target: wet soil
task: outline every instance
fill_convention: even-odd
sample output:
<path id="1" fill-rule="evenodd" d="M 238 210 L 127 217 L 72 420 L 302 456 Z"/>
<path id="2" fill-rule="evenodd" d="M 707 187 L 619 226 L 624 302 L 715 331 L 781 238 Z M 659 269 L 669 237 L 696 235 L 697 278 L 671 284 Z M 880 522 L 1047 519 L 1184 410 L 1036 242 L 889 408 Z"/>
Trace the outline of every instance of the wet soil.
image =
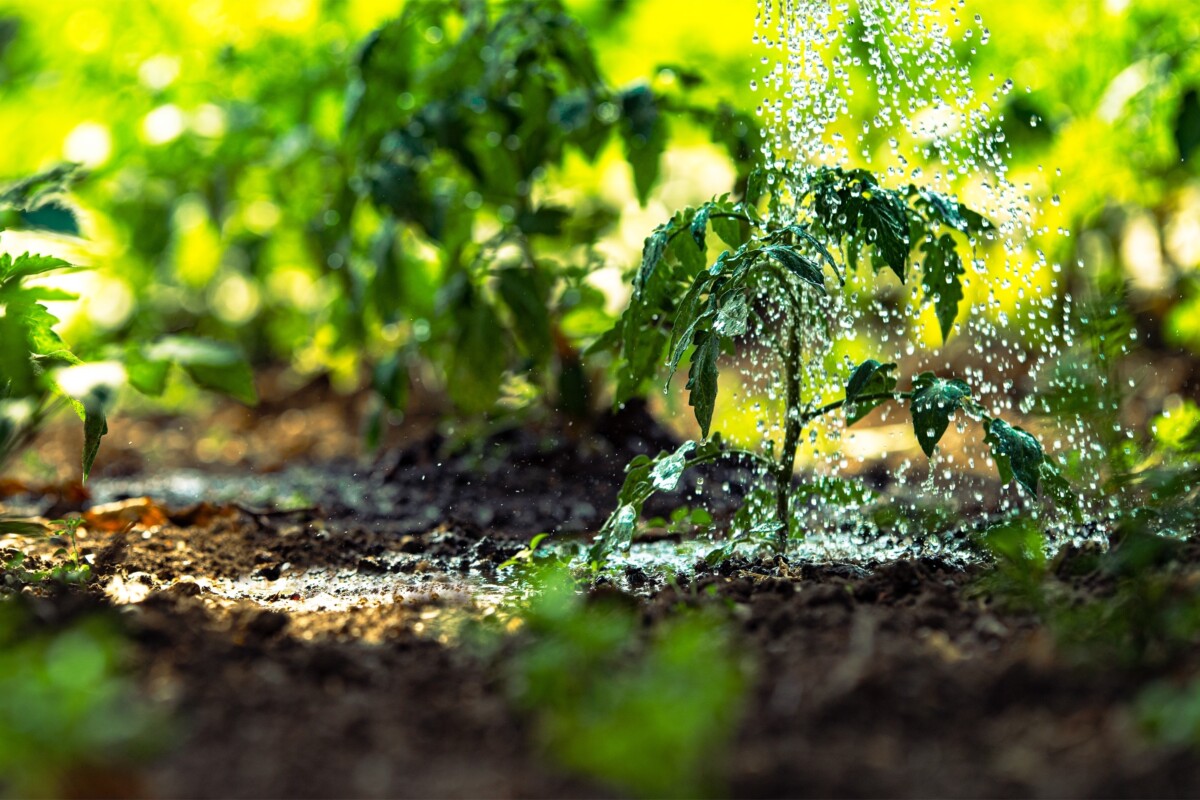
<path id="1" fill-rule="evenodd" d="M 56 512 L 74 505 L 89 515 L 82 551 L 91 559 L 97 580 L 87 592 L 26 593 L 48 627 L 98 606 L 116 616 L 132 642 L 130 667 L 148 696 L 168 709 L 173 720 L 165 748 L 121 790 L 154 797 L 609 797 L 613 789 L 563 772 L 535 746 L 531 721 L 509 702 L 498 656 L 477 651 L 455 632 L 463 619 L 494 615 L 503 593 L 500 566 L 542 530 L 568 538 L 595 529 L 612 503 L 628 458 L 672 445 L 670 437 L 637 409 L 591 430 L 515 431 L 490 439 L 488 445 L 448 453 L 443 439 L 423 435 L 367 465 L 345 458 L 316 467 L 328 480 L 310 483 L 292 509 L 238 499 L 197 500 L 160 475 L 114 469 L 86 495 L 9 498 Z M 1193 751 L 1154 743 L 1144 735 L 1130 707 L 1147 675 L 1066 656 L 1035 615 L 999 605 L 980 586 L 981 567 L 927 558 L 886 563 L 826 564 L 731 561 L 668 581 L 637 575 L 637 595 L 607 583 L 592 588 L 592 594 L 624 598 L 651 628 L 691 605 L 718 609 L 735 625 L 735 643 L 757 665 L 738 728 L 720 759 L 727 782 L 718 792 L 740 797 L 904 796 L 998 797 L 1195 796 L 1200 790 L 1200 760 Z M 163 496 L 140 497 L 146 485 L 165 487 Z M 240 481 L 253 484 L 271 473 L 251 473 Z M 1193 651 L 1174 666 L 1200 663 Z"/>

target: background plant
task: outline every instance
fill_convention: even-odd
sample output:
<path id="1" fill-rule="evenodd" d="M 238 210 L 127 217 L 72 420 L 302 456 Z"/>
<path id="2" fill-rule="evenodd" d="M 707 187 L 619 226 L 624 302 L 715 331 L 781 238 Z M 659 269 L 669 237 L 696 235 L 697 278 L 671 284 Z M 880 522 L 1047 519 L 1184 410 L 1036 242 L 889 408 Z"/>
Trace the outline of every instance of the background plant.
<path id="1" fill-rule="evenodd" d="M 537 595 L 521 615 L 523 622 L 516 651 L 506 670 L 513 701 L 533 718 L 537 740 L 560 765 L 624 792 L 647 797 L 674 795 L 706 796 L 720 794 L 722 746 L 732 733 L 747 677 L 731 641 L 728 628 L 717 615 L 683 611 L 648 633 L 634 610 L 617 601 L 587 600 L 577 594 L 576 583 L 564 569 L 548 568 L 536 576 Z"/>
<path id="2" fill-rule="evenodd" d="M 112 784 L 127 792 L 137 789 L 131 773 L 139 760 L 152 753 L 162 742 L 162 726 L 145 704 L 135 698 L 133 687 L 122 674 L 123 643 L 113 626 L 101 618 L 82 619 L 53 631 L 38 630 L 21 605 L 5 601 L 0 608 L 0 792 L 11 797 L 49 797 L 80 789 L 93 792 L 97 786 Z"/>

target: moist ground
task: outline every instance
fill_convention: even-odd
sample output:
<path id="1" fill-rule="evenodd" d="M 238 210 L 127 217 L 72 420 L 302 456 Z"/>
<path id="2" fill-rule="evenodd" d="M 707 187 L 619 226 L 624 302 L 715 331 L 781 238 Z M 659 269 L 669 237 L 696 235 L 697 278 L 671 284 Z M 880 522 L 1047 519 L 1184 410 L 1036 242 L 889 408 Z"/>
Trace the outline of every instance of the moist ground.
<path id="1" fill-rule="evenodd" d="M 368 469 L 339 461 L 350 495 L 310 497 L 308 504 L 286 513 L 240 504 L 204 504 L 183 508 L 138 500 L 105 510 L 83 547 L 94 556 L 97 581 L 86 597 L 70 591 L 26 599 L 48 627 L 99 607 L 112 608 L 132 641 L 132 668 L 148 695 L 168 705 L 174 720 L 173 744 L 122 784 L 148 796 L 235 797 L 598 796 L 612 789 L 563 773 L 533 743 L 532 724 L 508 703 L 498 656 L 478 653 L 453 635 L 449 620 L 484 611 L 480 593 L 499 580 L 497 568 L 538 531 L 587 531 L 610 509 L 627 458 L 671 444 L 670 438 L 644 420 L 617 421 L 585 436 L 515 433 L 447 459 L 437 438 L 394 449 Z M 652 627 L 687 606 L 710 605 L 728 616 L 756 668 L 739 727 L 721 758 L 732 796 L 1194 796 L 1200 789 L 1200 760 L 1189 750 L 1153 744 L 1139 728 L 1130 703 L 1148 676 L 1102 663 L 1085 663 L 1061 650 L 1036 617 L 995 604 L 980 587 L 979 569 L 928 559 L 856 566 L 732 561 L 670 585 L 650 577 L 633 596 L 609 584 L 591 589 L 597 602 L 619 595 Z M 354 599 L 356 580 L 376 593 Z M 1194 548 L 1183 553 L 1189 565 L 1200 563 Z M 357 508 L 346 496 L 374 498 Z M 260 587 L 239 597 L 234 586 Z"/>

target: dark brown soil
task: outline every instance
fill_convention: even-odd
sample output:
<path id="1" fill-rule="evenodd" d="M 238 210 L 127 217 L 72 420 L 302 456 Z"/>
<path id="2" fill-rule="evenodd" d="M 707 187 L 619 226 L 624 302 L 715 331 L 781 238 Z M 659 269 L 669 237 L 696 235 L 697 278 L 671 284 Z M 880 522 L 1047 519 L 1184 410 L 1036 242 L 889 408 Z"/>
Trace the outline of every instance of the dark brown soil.
<path id="1" fill-rule="evenodd" d="M 171 509 L 142 501 L 94 511 L 84 548 L 94 559 L 97 577 L 89 605 L 113 606 L 133 644 L 133 668 L 148 695 L 166 704 L 174 721 L 171 743 L 139 776 L 142 794 L 159 797 L 550 797 L 607 795 L 613 790 L 561 772 L 533 743 L 530 722 L 512 708 L 495 661 L 445 633 L 436 620 L 480 610 L 471 593 L 538 531 L 591 531 L 611 506 L 627 458 L 672 444 L 668 436 L 644 419 L 630 417 L 589 432 L 515 433 L 448 457 L 437 438 L 399 449 L 353 479 L 350 465 L 329 467 L 348 481 L 395 488 L 393 513 L 353 507 L 329 496 L 291 514 L 229 505 Z M 687 605 L 711 605 L 736 622 L 738 643 L 757 664 L 752 688 L 723 763 L 727 793 L 740 797 L 812 796 L 997 797 L 1196 796 L 1200 791 L 1200 761 L 1192 751 L 1153 744 L 1139 729 L 1130 704 L 1147 675 L 1067 657 L 1034 616 L 993 604 L 979 588 L 979 569 L 922 560 L 858 566 L 732 562 L 671 587 L 650 580 L 648 593 L 631 599 L 651 627 Z M 321 571 L 358 575 L 371 586 L 405 586 L 390 602 L 319 603 L 285 579 Z M 239 598 L 222 589 L 240 578 L 258 586 L 291 585 L 295 595 Z M 49 625 L 81 602 L 69 592 L 34 600 Z"/>

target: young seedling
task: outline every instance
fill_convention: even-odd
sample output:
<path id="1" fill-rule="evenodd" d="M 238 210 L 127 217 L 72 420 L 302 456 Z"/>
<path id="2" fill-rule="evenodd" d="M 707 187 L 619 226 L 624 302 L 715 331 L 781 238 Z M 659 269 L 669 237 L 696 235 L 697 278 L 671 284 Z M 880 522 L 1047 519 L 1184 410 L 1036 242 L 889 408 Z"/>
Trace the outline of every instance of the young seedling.
<path id="1" fill-rule="evenodd" d="M 943 338 L 949 337 L 963 301 L 961 244 L 971 244 L 994 229 L 989 221 L 951 197 L 913 185 L 904 190 L 886 188 L 868 171 L 821 167 L 790 191 L 795 200 L 786 208 L 782 190 L 772 191 L 769 217 L 757 210 L 766 174 L 754 175 L 742 201 L 733 203 L 728 196 L 679 212 L 647 238 L 629 306 L 614 329 L 596 345 L 620 351 L 618 402 L 638 392 L 665 364 L 672 375 L 686 358 L 690 363 L 687 390 L 703 439 L 685 443 L 673 453 L 635 459 L 629 466 L 617 507 L 603 527 L 589 557 L 597 564 L 616 548 L 627 547 L 643 505 L 654 492 L 674 490 L 684 469 L 726 457 L 756 463 L 774 484 L 770 511 L 751 516 L 753 533 L 774 532 L 776 549 L 783 551 L 793 528 L 793 475 L 803 430 L 815 420 L 842 411 L 851 426 L 884 402 L 907 404 L 921 450 L 930 458 L 954 416 L 959 411 L 981 422 L 1002 480 L 1015 482 L 1036 496 L 1040 488 L 1062 505 L 1073 506 L 1075 496 L 1035 436 L 986 412 L 966 382 L 925 372 L 912 379 L 910 390 L 900 391 L 895 364 L 866 359 L 846 377 L 843 397 L 822 405 L 802 400 L 806 330 L 830 326 L 814 310 L 810 295 L 829 292 L 829 273 L 844 287 L 845 271 L 832 252 L 840 251 L 849 270 L 868 260 L 877 272 L 889 268 L 903 283 L 908 280 L 912 249 L 920 248 L 923 301 L 933 304 Z M 784 407 L 782 447 L 767 453 L 725 448 L 718 434 L 710 434 L 718 388 L 719 357 L 750 331 L 756 302 L 765 295 L 775 304 L 780 322 L 772 339 L 780 362 Z M 730 247 L 709 264 L 706 255 L 709 229 Z M 769 182 L 781 186 L 785 176 L 776 173 Z"/>

